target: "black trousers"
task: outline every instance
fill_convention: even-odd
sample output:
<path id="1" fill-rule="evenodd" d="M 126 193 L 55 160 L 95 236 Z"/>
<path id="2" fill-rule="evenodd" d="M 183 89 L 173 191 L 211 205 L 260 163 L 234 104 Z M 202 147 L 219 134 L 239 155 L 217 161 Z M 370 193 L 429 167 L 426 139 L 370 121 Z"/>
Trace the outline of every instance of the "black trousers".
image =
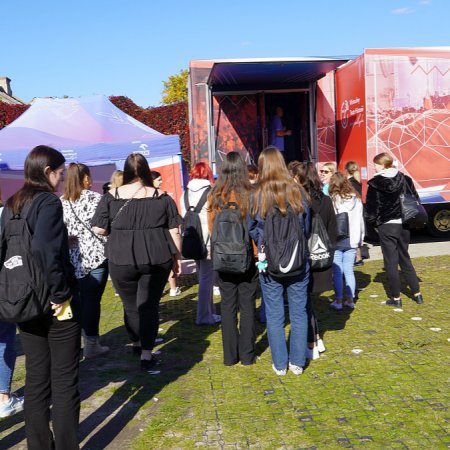
<path id="1" fill-rule="evenodd" d="M 132 342 L 141 342 L 141 346 L 143 350 L 152 350 L 156 339 L 159 326 L 159 304 L 166 283 L 173 265 L 173 260 L 167 262 L 159 265 L 141 265 L 137 266 L 129 265 L 115 265 L 109 261 L 109 269 L 113 284 L 123 303 L 125 319 L 125 324 L 129 337 Z"/>
<path id="2" fill-rule="evenodd" d="M 408 250 L 410 239 L 410 231 L 401 224 L 391 224 L 387 223 L 379 226 L 378 228 L 380 244 L 381 246 L 390 294 L 394 298 L 399 298 L 401 286 L 398 268 L 399 264 L 402 273 L 413 294 L 420 292 L 420 288 L 417 276 L 409 255 Z"/>
<path id="3" fill-rule="evenodd" d="M 221 325 L 223 345 L 224 361 L 224 365 L 233 365 L 240 361 L 244 364 L 250 364 L 254 362 L 255 356 L 255 321 L 254 323 L 256 292 L 257 288 L 258 272 L 253 264 L 247 273 L 241 274 L 218 273 L 218 283 L 221 295 Z M 238 326 L 238 310 L 240 314 L 239 327 Z"/>
<path id="4" fill-rule="evenodd" d="M 79 449 L 78 432 L 80 405 L 80 398 L 78 390 L 78 376 L 80 345 L 80 326 L 74 313 L 74 319 L 66 321 L 59 321 L 51 316 L 23 323 L 19 325 L 21 340 L 26 359 L 25 404 L 25 426 L 28 450 L 72 450 Z M 54 437 L 49 427 L 50 415 L 50 404 L 52 404 L 52 418 Z"/>

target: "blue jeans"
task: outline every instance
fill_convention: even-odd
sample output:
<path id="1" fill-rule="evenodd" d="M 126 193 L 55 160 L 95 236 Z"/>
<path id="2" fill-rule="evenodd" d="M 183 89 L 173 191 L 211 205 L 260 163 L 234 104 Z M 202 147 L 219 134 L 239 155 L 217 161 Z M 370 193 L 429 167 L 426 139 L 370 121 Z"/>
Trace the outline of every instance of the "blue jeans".
<path id="1" fill-rule="evenodd" d="M 278 278 L 272 277 L 267 274 L 260 274 L 260 282 L 266 309 L 268 341 L 271 351 L 273 364 L 278 371 L 287 368 L 289 362 L 300 367 L 304 367 L 306 360 L 307 332 L 308 331 L 306 306 L 307 304 L 309 277 L 309 271 L 304 274 L 292 277 Z M 289 316 L 291 325 L 289 355 L 288 353 L 285 332 L 284 328 L 285 324 L 285 316 L 283 295 L 285 290 L 287 291 L 289 310 Z"/>
<path id="2" fill-rule="evenodd" d="M 8 394 L 10 393 L 12 377 L 14 369 L 16 358 L 15 338 L 16 332 L 16 325 L 14 324 L 4 322 L 0 322 L 0 394 Z"/>
<path id="3" fill-rule="evenodd" d="M 334 254 L 333 267 L 333 281 L 336 300 L 343 300 L 343 291 L 344 285 L 343 280 L 343 276 L 345 277 L 345 281 L 347 296 L 348 300 L 353 300 L 355 296 L 355 292 L 356 284 L 354 272 L 354 265 L 356 253 L 356 248 L 350 248 L 346 249 L 336 249 Z"/>
<path id="4" fill-rule="evenodd" d="M 106 284 L 108 276 L 108 269 L 106 261 L 105 263 L 89 272 L 86 276 L 78 280 L 78 284 L 80 289 L 81 309 L 81 324 L 83 332 L 87 336 L 99 336 L 99 325 L 101 310 L 101 300 Z"/>

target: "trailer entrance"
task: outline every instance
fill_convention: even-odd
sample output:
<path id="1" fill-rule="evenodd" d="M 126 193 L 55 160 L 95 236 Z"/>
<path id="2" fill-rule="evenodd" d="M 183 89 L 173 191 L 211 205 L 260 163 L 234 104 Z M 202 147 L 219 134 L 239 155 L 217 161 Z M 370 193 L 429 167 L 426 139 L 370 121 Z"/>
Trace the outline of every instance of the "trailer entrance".
<path id="1" fill-rule="evenodd" d="M 204 85 L 207 89 L 206 103 L 208 110 L 207 118 L 208 158 L 216 172 L 224 156 L 230 151 L 240 151 L 248 163 L 256 163 L 259 155 L 263 148 L 270 143 L 270 121 L 277 106 L 281 106 L 285 113 L 286 128 L 292 130 L 292 136 L 285 136 L 285 156 L 287 161 L 295 160 L 317 160 L 317 133 L 315 121 L 315 92 L 317 81 L 346 61 L 347 59 L 312 58 L 292 59 L 218 60 L 207 62 L 209 74 Z M 196 133 L 192 142 L 200 148 L 194 150 L 201 155 L 205 155 L 200 139 L 195 143 Z M 194 90 L 200 93 L 203 85 L 191 72 L 192 77 L 195 81 Z M 191 105 L 196 109 L 197 100 Z M 195 127 L 200 128 L 198 121 Z"/>

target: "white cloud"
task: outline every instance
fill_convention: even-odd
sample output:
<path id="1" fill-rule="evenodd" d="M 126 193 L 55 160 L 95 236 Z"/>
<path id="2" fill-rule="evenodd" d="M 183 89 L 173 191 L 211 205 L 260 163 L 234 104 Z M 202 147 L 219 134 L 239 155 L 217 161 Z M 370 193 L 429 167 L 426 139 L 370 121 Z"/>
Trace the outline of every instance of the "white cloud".
<path id="1" fill-rule="evenodd" d="M 427 5 L 432 3 L 432 0 L 420 0 L 420 2 L 418 2 L 422 5 Z"/>
<path id="2" fill-rule="evenodd" d="M 402 7 L 404 8 L 399 8 L 392 10 L 391 9 L 391 14 L 398 15 L 412 14 L 415 10 L 412 8 L 406 7 Z"/>

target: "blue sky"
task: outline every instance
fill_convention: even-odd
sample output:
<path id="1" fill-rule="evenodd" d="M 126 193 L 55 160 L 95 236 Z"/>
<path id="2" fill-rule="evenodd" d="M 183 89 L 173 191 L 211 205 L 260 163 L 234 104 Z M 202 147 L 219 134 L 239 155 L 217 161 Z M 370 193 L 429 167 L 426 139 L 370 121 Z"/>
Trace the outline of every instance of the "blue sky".
<path id="1" fill-rule="evenodd" d="M 450 45 L 450 0 L 273 0 L 227 0 L 217 1 L 193 0 L 189 1 L 175 0 L 57 0 L 16 0 L 6 2 L 0 8 L 0 76 L 11 77 L 13 94 L 27 102 L 34 97 L 54 96 L 59 97 L 66 95 L 74 97 L 97 94 L 127 96 L 140 106 L 156 106 L 160 104 L 163 81 L 183 68 L 187 68 L 191 59 L 358 55 L 366 48 L 433 46 Z"/>

